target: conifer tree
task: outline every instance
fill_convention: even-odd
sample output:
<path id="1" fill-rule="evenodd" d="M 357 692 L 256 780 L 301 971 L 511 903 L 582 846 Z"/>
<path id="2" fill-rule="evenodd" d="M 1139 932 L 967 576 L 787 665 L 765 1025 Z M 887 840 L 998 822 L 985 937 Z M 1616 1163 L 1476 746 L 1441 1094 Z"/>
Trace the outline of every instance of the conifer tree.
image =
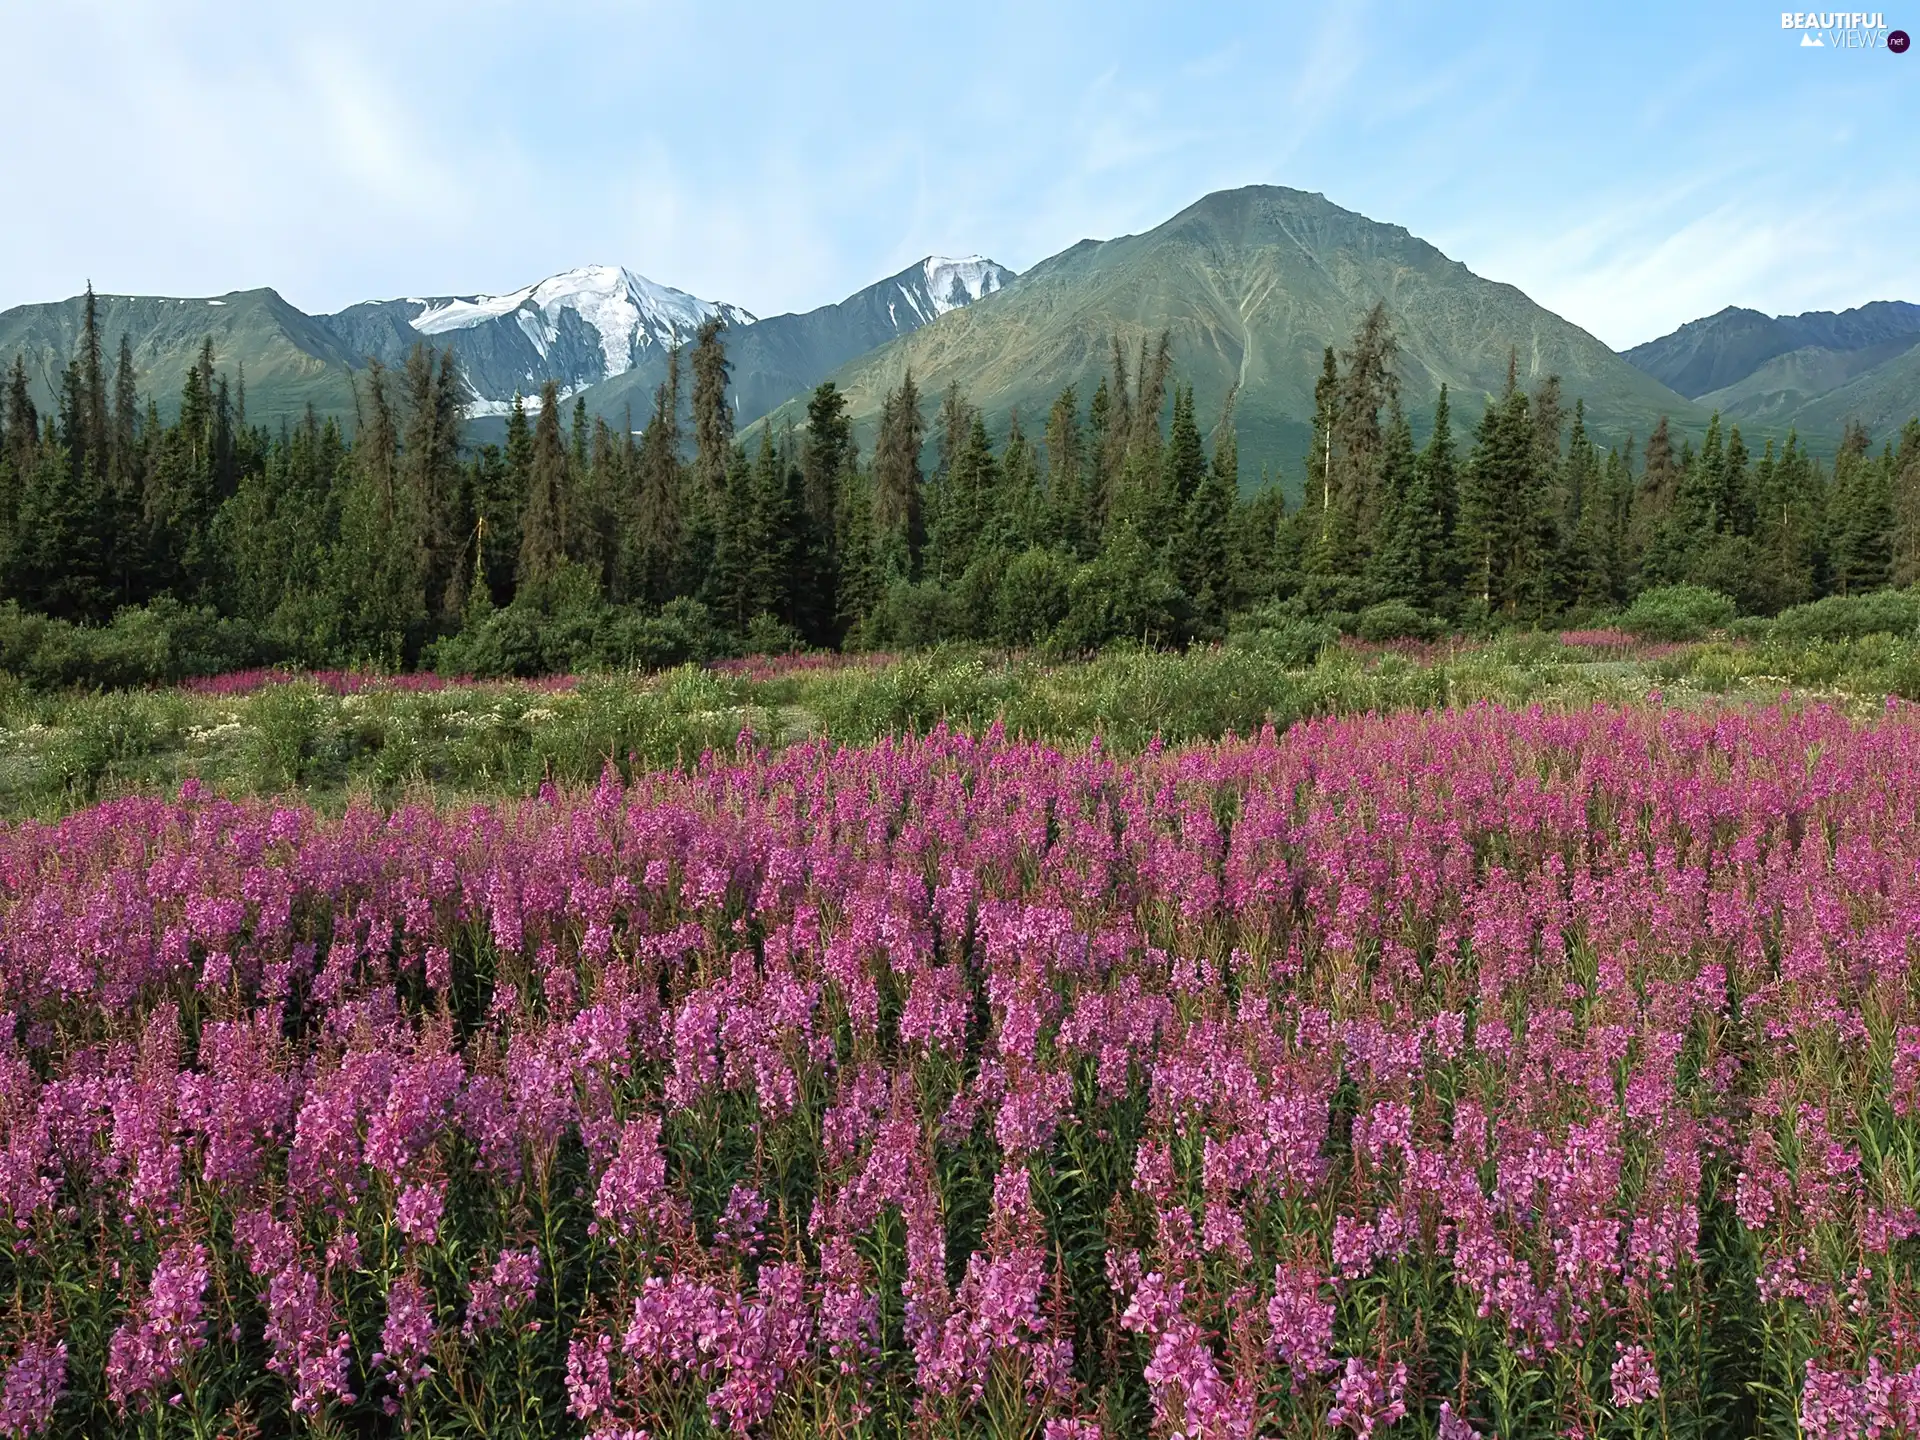
<path id="1" fill-rule="evenodd" d="M 844 396 L 831 380 L 818 385 L 809 400 L 807 426 L 800 456 L 803 479 L 803 546 L 797 559 L 802 595 L 796 608 L 797 624 L 811 644 L 830 644 L 839 633 L 840 531 L 845 520 L 841 492 L 847 484 L 857 456 Z"/>
<path id="2" fill-rule="evenodd" d="M 1442 565 L 1446 538 L 1438 507 L 1426 486 L 1427 473 L 1414 449 L 1410 423 L 1396 398 L 1389 403 L 1388 422 L 1383 435 L 1380 462 L 1381 514 L 1381 541 L 1368 567 L 1376 596 L 1384 600 L 1399 600 L 1419 606 L 1431 606 L 1438 598 L 1433 585 Z"/>
<path id="3" fill-rule="evenodd" d="M 1893 487 L 1895 526 L 1891 583 L 1902 588 L 1920 582 L 1920 418 L 1910 418 L 1902 430 L 1901 442 L 1895 457 Z"/>
<path id="4" fill-rule="evenodd" d="M 1086 518 L 1082 553 L 1088 553 L 1097 548 L 1114 479 L 1109 468 L 1114 427 L 1113 404 L 1107 380 L 1102 377 L 1089 404 L 1087 441 L 1080 473 L 1080 482 L 1083 489 L 1082 512 Z"/>
<path id="5" fill-rule="evenodd" d="M 1340 382 L 1334 346 L 1324 347 L 1322 369 L 1315 385 L 1315 411 L 1311 441 L 1304 465 L 1306 479 L 1301 518 L 1311 538 L 1310 556 L 1322 557 L 1339 552 L 1342 542 L 1335 532 L 1336 520 L 1333 502 L 1334 471 L 1331 451 L 1338 422 Z"/>
<path id="6" fill-rule="evenodd" d="M 1207 472 L 1207 460 L 1201 435 L 1197 425 L 1192 387 L 1176 385 L 1173 414 L 1166 448 L 1163 457 L 1163 485 L 1166 507 L 1174 515 L 1182 514 Z"/>
<path id="7" fill-rule="evenodd" d="M 410 526 L 409 534 L 390 536 L 391 543 L 416 549 L 426 615 L 435 625 L 456 626 L 465 602 L 467 578 L 463 555 L 471 523 L 461 512 L 464 486 L 461 459 L 464 386 L 451 348 L 437 356 L 421 342 L 408 355 L 403 381 L 406 397 L 406 422 L 401 444 L 399 484 L 408 492 L 396 513 L 396 522 Z"/>
<path id="8" fill-rule="evenodd" d="M 1756 521 L 1755 528 L 1760 573 L 1768 579 L 1768 608 L 1777 609 L 1812 598 L 1816 576 L 1818 523 L 1820 511 L 1817 476 L 1794 431 L 1790 430 L 1777 460 L 1770 439 L 1755 476 Z"/>
<path id="9" fill-rule="evenodd" d="M 350 482 L 343 502 L 341 528 L 342 593 L 347 599 L 355 642 L 362 656 L 395 665 L 419 643 L 428 614 L 426 599 L 427 556 L 422 540 L 426 528 L 419 492 L 406 481 L 399 453 L 400 423 L 395 411 L 390 375 L 376 361 L 365 372 L 364 396 L 356 396 L 358 414 Z"/>
<path id="10" fill-rule="evenodd" d="M 560 429 L 557 384 L 550 379 L 543 386 L 541 407 L 533 428 L 528 496 L 521 524 L 521 543 L 518 561 L 517 583 L 521 590 L 537 590 L 555 577 L 568 558 L 570 537 L 568 458 Z"/>
<path id="11" fill-rule="evenodd" d="M 1857 423 L 1848 422 L 1835 459 L 1832 484 L 1833 519 L 1829 537 L 1831 584 L 1835 593 L 1843 595 L 1863 593 L 1886 585 L 1892 572 L 1894 522 L 1891 453 L 1882 459 L 1870 455 L 1868 434 Z"/>
<path id="12" fill-rule="evenodd" d="M 843 639 L 858 643 L 860 626 L 879 604 L 883 593 L 883 576 L 876 547 L 875 520 L 875 498 L 870 475 L 856 467 L 849 470 L 840 491 L 841 513 L 837 527 L 840 567 L 836 597 L 836 626 Z"/>
<path id="13" fill-rule="evenodd" d="M 659 606 L 670 599 L 680 575 L 686 523 L 686 487 L 682 482 L 678 418 L 678 353 L 671 352 L 667 379 L 655 389 L 653 408 L 634 458 L 636 492 L 630 528 L 626 533 L 625 578 L 621 589 L 631 598 Z M 728 536 L 725 527 L 735 519 L 724 498 L 713 518 L 716 545 L 738 545 L 741 536 Z"/>
<path id="14" fill-rule="evenodd" d="M 920 575 L 925 534 L 920 456 L 924 438 L 924 422 L 919 409 L 919 394 L 909 369 L 898 388 L 888 393 L 883 404 L 873 464 L 875 550 L 878 569 L 887 580 L 913 580 Z"/>
<path id="15" fill-rule="evenodd" d="M 1461 512 L 1468 593 L 1494 612 L 1515 616 L 1535 603 L 1540 575 L 1536 520 L 1539 509 L 1534 475 L 1534 433 L 1526 393 L 1517 386 L 1511 357 L 1505 394 L 1490 401 L 1480 423 L 1463 490 Z"/>
<path id="16" fill-rule="evenodd" d="M 1193 485 L 1185 500 L 1179 547 L 1178 580 L 1191 600 L 1195 623 L 1202 632 L 1217 632 L 1225 623 L 1227 609 L 1232 602 L 1231 563 L 1232 530 L 1238 496 L 1238 460 L 1232 413 L 1237 392 L 1229 391 L 1218 428 L 1213 461 Z M 1169 456 L 1180 454 L 1189 444 L 1177 415 L 1180 403 L 1176 401 L 1176 417 L 1169 445 Z M 1187 423 L 1193 429 L 1192 444 L 1197 448 L 1199 440 L 1197 426 L 1192 426 L 1193 394 L 1189 386 L 1184 394 Z M 1180 462 L 1169 462 L 1170 477 L 1178 481 Z"/>
<path id="17" fill-rule="evenodd" d="M 1077 390 L 1069 385 L 1055 400 L 1049 412 L 1043 439 L 1046 455 L 1048 522 L 1048 538 L 1076 556 L 1088 555 L 1094 526 L 1087 506 L 1085 452 L 1079 419 Z"/>
<path id="18" fill-rule="evenodd" d="M 791 616 L 791 581 L 793 573 L 798 485 L 790 484 L 788 459 L 775 450 L 771 425 L 761 426 L 760 443 L 751 478 L 751 506 L 747 529 L 744 611 L 748 619 L 764 614 L 785 620 Z"/>
<path id="19" fill-rule="evenodd" d="M 1041 492 L 1038 459 L 1021 426 L 1017 409 L 1011 414 L 1009 435 L 1000 460 L 999 493 L 987 526 L 989 547 L 1014 554 L 1045 542 L 1048 530 L 1045 500 Z"/>

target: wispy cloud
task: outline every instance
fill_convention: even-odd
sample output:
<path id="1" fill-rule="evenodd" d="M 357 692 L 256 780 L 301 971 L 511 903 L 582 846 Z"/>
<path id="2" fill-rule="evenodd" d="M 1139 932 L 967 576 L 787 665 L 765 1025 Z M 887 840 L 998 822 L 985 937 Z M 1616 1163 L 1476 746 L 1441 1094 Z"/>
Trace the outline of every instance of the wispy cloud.
<path id="1" fill-rule="evenodd" d="M 1746 6 L 1548 9 L 1495 0 L 1469 14 L 1391 0 L 1352 6 L 1222 3 L 1186 11 L 1134 0 L 1042 6 L 987 0 L 972 9 L 853 0 L 833 11 L 759 3 L 579 0 L 532 11 L 504 0 L 289 8 L 101 1 L 13 8 L 7 19 L 11 113 L 58 127 L 61 143 L 0 147 L 0 194 L 26 198 L 30 221 L 0 228 L 0 306 L 71 293 L 90 276 L 105 288 L 194 294 L 268 282 L 314 310 L 381 295 L 513 287 L 573 264 L 602 259 L 765 313 L 826 303 L 931 251 L 981 250 L 1022 268 L 1083 237 L 1143 231 L 1215 188 L 1258 181 L 1298 185 L 1412 230 L 1618 344 L 1635 341 L 1729 302 L 1789 310 L 1920 293 L 1920 203 L 1883 141 L 1914 130 L 1920 93 L 1885 55 L 1806 60 Z"/>

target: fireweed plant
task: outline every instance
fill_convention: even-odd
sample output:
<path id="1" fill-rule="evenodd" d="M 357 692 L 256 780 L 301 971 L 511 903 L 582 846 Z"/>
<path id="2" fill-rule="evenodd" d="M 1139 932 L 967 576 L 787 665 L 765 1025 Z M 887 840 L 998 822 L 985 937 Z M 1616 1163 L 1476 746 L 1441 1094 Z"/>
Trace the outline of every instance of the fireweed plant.
<path id="1" fill-rule="evenodd" d="M 1898 704 L 1868 723 L 1819 706 L 1710 714 L 1631 708 L 1356 717 L 1131 759 L 944 732 L 860 748 L 808 742 L 497 807 L 318 813 L 184 790 L 0 830 L 1 1435 L 906 1436 L 1055 1440 L 1132 1436 L 1860 1437 L 1911 1434 L 1920 1422 L 1920 1019 L 1913 946 L 1920 919 L 1920 714 Z"/>

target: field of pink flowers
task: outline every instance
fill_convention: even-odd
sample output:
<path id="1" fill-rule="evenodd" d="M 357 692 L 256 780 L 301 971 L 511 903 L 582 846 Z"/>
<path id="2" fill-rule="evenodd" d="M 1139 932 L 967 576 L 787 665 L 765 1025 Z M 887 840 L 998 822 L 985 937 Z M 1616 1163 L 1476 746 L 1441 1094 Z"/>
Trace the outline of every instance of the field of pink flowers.
<path id="1" fill-rule="evenodd" d="M 317 814 L 184 792 L 0 830 L 0 1209 L 0 1435 L 780 1435 L 1204 1437 L 1897 1436 L 1920 1424 L 1920 991 L 1920 712 L 1901 707 L 1866 725 L 1819 707 L 1712 713 L 1603 708 L 1568 714 L 1479 709 L 1338 721 L 1132 760 L 945 733 L 858 749 L 805 745 L 496 808 Z"/>

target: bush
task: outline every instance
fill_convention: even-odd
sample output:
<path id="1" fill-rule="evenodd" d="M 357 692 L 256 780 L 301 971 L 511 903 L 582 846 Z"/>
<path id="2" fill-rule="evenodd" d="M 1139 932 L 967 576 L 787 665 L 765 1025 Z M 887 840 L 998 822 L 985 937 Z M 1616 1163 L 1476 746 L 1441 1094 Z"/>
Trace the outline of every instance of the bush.
<path id="1" fill-rule="evenodd" d="M 1051 640 L 1052 649 L 1061 654 L 1090 654 L 1113 642 L 1151 646 L 1177 643 L 1182 637 L 1186 596 L 1172 576 L 1130 527 L 1122 527 L 1093 562 L 1078 567 L 1069 586 L 1067 611 Z"/>
<path id="2" fill-rule="evenodd" d="M 1337 643 L 1340 634 L 1336 626 L 1323 619 L 1305 617 L 1278 605 L 1236 619 L 1230 628 L 1227 644 L 1230 649 L 1249 651 L 1290 668 L 1302 668 L 1312 665 L 1322 651 Z"/>
<path id="3" fill-rule="evenodd" d="M 1360 639 L 1375 643 L 1401 639 L 1433 639 L 1439 634 L 1440 626 L 1435 619 L 1403 600 L 1392 600 L 1369 607 L 1359 615 L 1354 631 Z"/>
<path id="4" fill-rule="evenodd" d="M 1044 642 L 1067 616 L 1075 566 L 1070 558 L 1057 551 L 1033 547 L 1012 560 L 999 578 L 993 624 L 993 638 L 1006 646 L 1025 646 Z"/>
<path id="5" fill-rule="evenodd" d="M 870 648 L 920 649 L 934 646 L 952 637 L 961 627 L 957 607 L 948 592 L 934 582 L 914 583 L 895 581 L 865 623 L 862 640 Z"/>
<path id="6" fill-rule="evenodd" d="M 1621 618 L 1620 627 L 1638 638 L 1655 641 L 1683 641 L 1702 639 L 1710 630 L 1723 629 L 1735 619 L 1735 602 L 1722 592 L 1692 585 L 1677 585 L 1648 590 L 1641 593 Z"/>
<path id="7" fill-rule="evenodd" d="M 1872 634 L 1913 635 L 1920 630 L 1920 595 L 1910 590 L 1876 592 L 1862 595 L 1836 596 L 1787 609 L 1774 619 L 1771 633 L 1776 639 L 1794 642 L 1850 639 Z"/>
<path id="8" fill-rule="evenodd" d="M 220 616 L 212 609 L 187 607 L 164 597 L 144 607 L 125 607 L 105 626 L 85 626 L 24 611 L 11 601 L 0 607 L 0 668 L 36 687 L 116 689 L 175 683 L 184 679 L 261 665 L 278 657 L 249 622 Z"/>

